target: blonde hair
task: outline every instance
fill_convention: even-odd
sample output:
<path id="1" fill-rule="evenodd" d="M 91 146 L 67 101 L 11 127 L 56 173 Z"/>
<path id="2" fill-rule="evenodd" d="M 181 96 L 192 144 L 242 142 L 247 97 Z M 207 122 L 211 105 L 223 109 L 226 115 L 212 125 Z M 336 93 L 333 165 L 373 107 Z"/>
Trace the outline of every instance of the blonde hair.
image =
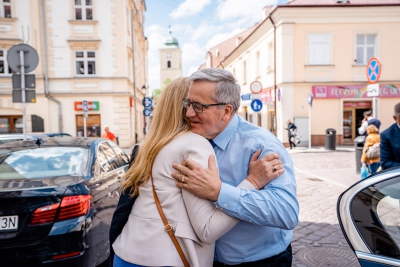
<path id="1" fill-rule="evenodd" d="M 367 130 L 367 134 L 376 133 L 378 133 L 379 130 L 378 129 L 375 125 L 372 124 L 368 125 L 366 132 Z"/>
<path id="2" fill-rule="evenodd" d="M 153 113 L 153 117 L 148 134 L 140 147 L 135 161 L 124 176 L 120 187 L 124 191 L 131 187 L 130 192 L 133 197 L 139 193 L 139 186 L 146 184 L 150 177 L 154 160 L 161 149 L 167 144 L 182 133 L 187 133 L 190 129 L 190 124 L 185 114 L 186 112 L 182 103 L 183 98 L 187 96 L 190 84 L 186 78 L 177 78 L 168 85 L 163 91 L 157 103 L 157 107 Z"/>

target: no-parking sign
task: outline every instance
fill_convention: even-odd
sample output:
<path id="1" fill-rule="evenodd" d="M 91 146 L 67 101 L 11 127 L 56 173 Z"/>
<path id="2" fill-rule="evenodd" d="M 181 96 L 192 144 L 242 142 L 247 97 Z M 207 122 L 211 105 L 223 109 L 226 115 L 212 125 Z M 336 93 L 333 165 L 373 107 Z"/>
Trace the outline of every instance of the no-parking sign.
<path id="1" fill-rule="evenodd" d="M 368 81 L 371 84 L 377 83 L 380 77 L 382 70 L 381 64 L 378 59 L 373 57 L 373 58 L 370 59 L 367 65 L 366 74 Z"/>

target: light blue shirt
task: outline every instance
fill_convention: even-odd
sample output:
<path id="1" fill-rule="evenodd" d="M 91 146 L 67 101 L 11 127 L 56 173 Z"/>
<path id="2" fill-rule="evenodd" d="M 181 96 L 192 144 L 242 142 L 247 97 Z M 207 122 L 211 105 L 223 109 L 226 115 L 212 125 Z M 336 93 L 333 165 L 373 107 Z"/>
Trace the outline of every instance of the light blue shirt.
<path id="1" fill-rule="evenodd" d="M 246 121 L 236 114 L 222 133 L 213 139 L 216 145 L 214 149 L 216 153 L 222 185 L 216 205 L 224 210 L 226 214 L 242 220 L 236 226 L 216 242 L 215 260 L 232 265 L 244 262 L 251 262 L 277 255 L 285 250 L 292 240 L 293 230 L 298 223 L 299 206 L 296 196 L 296 182 L 291 157 L 280 141 L 268 131 Z M 236 188 L 238 184 L 248 176 L 250 157 L 259 149 L 263 150 L 260 157 L 272 153 L 278 154 L 285 168 L 284 174 L 271 182 L 265 187 L 259 191 Z"/>

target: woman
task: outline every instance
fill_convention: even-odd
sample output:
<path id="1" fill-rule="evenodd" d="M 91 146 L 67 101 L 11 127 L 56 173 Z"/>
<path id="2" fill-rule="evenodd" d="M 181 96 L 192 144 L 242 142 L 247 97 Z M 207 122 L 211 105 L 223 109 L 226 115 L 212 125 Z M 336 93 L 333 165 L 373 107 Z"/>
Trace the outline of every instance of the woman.
<path id="1" fill-rule="evenodd" d="M 184 78 L 177 78 L 164 89 L 155 109 L 152 123 L 148 134 L 145 140 L 141 145 L 134 163 L 127 173 L 122 184 L 122 189 L 133 188 L 131 192 L 132 196 L 138 196 L 129 216 L 128 220 L 121 233 L 113 244 L 113 248 L 115 252 L 114 267 L 125 266 L 183 266 L 182 260 L 179 255 L 169 236 L 164 229 L 164 225 L 156 207 L 152 191 L 152 177 L 156 193 L 160 201 L 163 211 L 177 238 L 190 266 L 213 266 L 214 246 L 215 241 L 238 223 L 237 219 L 228 216 L 220 210 L 210 201 L 202 199 L 176 187 L 176 180 L 171 177 L 173 162 L 183 162 L 186 158 L 191 158 L 204 168 L 208 166 L 209 155 L 214 153 L 212 146 L 205 138 L 191 132 L 189 123 L 185 116 L 182 100 L 188 94 L 189 82 Z M 237 187 L 251 189 L 256 189 L 249 181 L 245 180 Z"/>
<path id="2" fill-rule="evenodd" d="M 379 156 L 374 158 L 368 158 L 366 152 L 368 148 L 373 146 L 375 144 L 380 144 L 380 135 L 378 132 L 378 128 L 374 125 L 372 124 L 367 127 L 367 134 L 368 134 L 365 140 L 365 142 L 361 159 L 361 163 L 366 163 L 367 165 L 368 163 L 370 175 L 376 172 L 380 165 L 380 160 Z M 379 150 L 379 145 L 378 148 Z"/>

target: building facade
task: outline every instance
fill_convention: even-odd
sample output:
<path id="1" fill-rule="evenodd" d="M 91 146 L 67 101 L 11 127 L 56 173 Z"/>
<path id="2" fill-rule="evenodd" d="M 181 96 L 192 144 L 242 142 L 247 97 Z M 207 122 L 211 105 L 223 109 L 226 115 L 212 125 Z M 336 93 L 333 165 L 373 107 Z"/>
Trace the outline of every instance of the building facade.
<path id="1" fill-rule="evenodd" d="M 88 137 L 99 137 L 105 124 L 118 136 L 120 145 L 127 148 L 143 137 L 144 119 L 142 101 L 147 89 L 147 57 L 148 43 L 143 31 L 145 4 L 144 0 L 127 0 L 123 1 L 107 0 L 71 0 L 67 1 L 47 0 L 1 0 L 3 7 L 8 6 L 8 10 L 0 19 L 0 133 L 22 132 L 22 103 L 13 103 L 11 95 L 12 90 L 11 71 L 8 67 L 6 58 L 8 50 L 15 44 L 23 43 L 32 46 L 39 54 L 39 65 L 30 73 L 36 76 L 36 102 L 26 104 L 26 132 L 64 132 L 76 136 L 83 136 L 84 130 L 83 108 L 82 104 L 84 100 L 88 101 L 89 109 L 86 121 L 86 132 Z"/>
<path id="2" fill-rule="evenodd" d="M 160 88 L 164 88 L 169 82 L 179 77 L 182 77 L 182 67 L 181 58 L 182 52 L 179 46 L 178 40 L 174 37 L 170 31 L 170 35 L 167 37 L 159 50 L 160 52 Z"/>
<path id="3" fill-rule="evenodd" d="M 242 88 L 242 105 L 238 113 L 250 121 L 274 132 L 283 143 L 288 144 L 286 125 L 288 119 L 295 122 L 303 144 L 307 147 L 311 137 L 311 145 L 324 145 L 327 129 L 332 128 L 336 130 L 336 144 L 353 144 L 365 110 L 374 109 L 377 118 L 381 120 L 383 130 L 391 125 L 394 105 L 400 101 L 400 73 L 397 67 L 400 50 L 396 48 L 400 40 L 400 5 L 399 1 L 361 1 L 353 2 L 326 0 L 313 1 L 305 0 L 293 0 L 286 5 L 278 6 L 272 9 L 265 9 L 266 17 L 254 31 L 231 53 L 220 64 L 234 74 Z M 382 65 L 382 70 L 379 82 L 380 95 L 375 99 L 367 96 L 367 65 L 370 59 L 375 57 L 379 59 Z M 254 112 L 251 108 L 251 101 L 255 98 L 261 99 L 264 105 L 260 112 Z M 251 93 L 250 86 L 255 80 L 262 83 L 262 92 L 256 95 Z M 312 108 L 308 103 L 308 94 L 313 96 Z"/>

